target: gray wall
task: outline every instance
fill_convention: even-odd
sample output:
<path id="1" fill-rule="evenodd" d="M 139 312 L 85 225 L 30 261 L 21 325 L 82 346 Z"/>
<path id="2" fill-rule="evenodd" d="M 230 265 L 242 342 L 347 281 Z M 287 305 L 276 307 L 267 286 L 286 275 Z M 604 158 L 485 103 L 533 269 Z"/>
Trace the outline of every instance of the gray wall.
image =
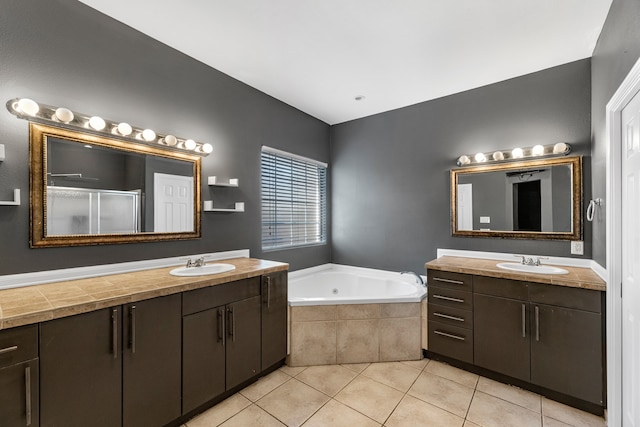
<path id="1" fill-rule="evenodd" d="M 640 3 L 636 0 L 614 0 L 595 49 L 592 60 L 592 163 L 593 173 L 592 180 L 594 198 L 599 197 L 606 200 L 606 157 L 607 147 L 606 124 L 606 105 L 640 56 Z M 604 267 L 606 263 L 606 229 L 605 206 L 596 212 L 593 224 L 593 259 Z"/>
<path id="2" fill-rule="evenodd" d="M 455 238 L 450 235 L 449 172 L 460 154 L 563 141 L 573 145 L 573 154 L 584 155 L 585 183 L 585 197 L 590 199 L 590 60 L 586 59 L 473 90 L 334 126 L 331 133 L 333 224 L 333 262 L 394 270 L 411 269 L 422 272 L 424 262 L 436 257 L 436 248 L 446 248 L 540 255 L 570 256 L 570 243 L 566 241 L 548 241 L 478 238 Z M 586 259 L 591 255 L 591 230 L 588 224 L 584 230 Z"/>
<path id="3" fill-rule="evenodd" d="M 260 247 L 260 147 L 264 144 L 327 162 L 329 158 L 329 129 L 328 125 L 182 54 L 74 0 L 2 0 L 0 19 L 0 100 L 4 103 L 13 97 L 28 97 L 46 104 L 61 105 L 74 110 L 153 129 L 162 134 L 169 133 L 213 144 L 214 152 L 202 162 L 203 176 L 216 175 L 222 179 L 239 178 L 241 187 L 226 195 L 203 184 L 203 199 L 215 197 L 246 202 L 246 212 L 233 214 L 205 213 L 202 219 L 203 238 L 196 240 L 67 248 L 29 249 L 29 181 L 28 150 L 28 126 L 26 121 L 17 119 L 6 110 L 0 111 L 0 143 L 5 144 L 7 159 L 0 164 L 0 200 L 12 198 L 14 187 L 23 190 L 23 204 L 18 207 L 0 206 L 0 274 L 6 274 L 174 256 L 197 253 L 250 248 L 252 256 L 290 262 L 293 270 L 330 261 L 330 245 L 294 250 L 262 253 Z"/>

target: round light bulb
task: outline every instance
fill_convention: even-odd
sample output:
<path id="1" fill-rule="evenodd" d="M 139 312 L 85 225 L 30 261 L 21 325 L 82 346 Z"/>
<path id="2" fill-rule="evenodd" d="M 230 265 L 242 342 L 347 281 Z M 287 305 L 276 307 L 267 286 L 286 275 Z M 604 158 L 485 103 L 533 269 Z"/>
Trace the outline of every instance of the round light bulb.
<path id="1" fill-rule="evenodd" d="M 26 98 L 21 98 L 17 103 L 17 111 L 31 116 L 35 116 L 39 111 L 39 107 L 38 103 L 30 99 Z"/>
<path id="2" fill-rule="evenodd" d="M 178 142 L 176 137 L 172 135 L 166 135 L 162 140 L 164 144 L 165 144 L 169 146 L 175 146 L 177 143 Z"/>
<path id="3" fill-rule="evenodd" d="M 470 159 L 467 155 L 463 155 L 459 157 L 457 162 L 459 166 L 461 166 L 469 164 L 471 160 Z"/>
<path id="4" fill-rule="evenodd" d="M 101 117 L 97 116 L 94 116 L 90 118 L 89 122 L 89 126 L 94 129 L 99 131 L 103 130 L 106 126 L 106 122 Z"/>
<path id="5" fill-rule="evenodd" d="M 520 148 L 516 148 L 512 150 L 512 158 L 522 158 L 524 154 L 522 149 Z"/>
<path id="6" fill-rule="evenodd" d="M 544 146 L 542 145 L 535 145 L 532 149 L 532 154 L 536 156 L 539 156 L 544 154 Z"/>
<path id="7" fill-rule="evenodd" d="M 497 151 L 493 153 L 492 157 L 494 161 L 499 161 L 504 160 L 504 155 L 501 151 Z"/>
<path id="8" fill-rule="evenodd" d="M 556 143 L 553 148 L 553 153 L 556 154 L 561 154 L 566 153 L 568 149 L 568 145 L 566 143 L 560 142 L 561 143 Z"/>
<path id="9" fill-rule="evenodd" d="M 213 151 L 213 148 L 211 144 L 207 143 L 205 143 L 201 148 L 204 153 L 209 154 Z"/>
<path id="10" fill-rule="evenodd" d="M 156 139 L 156 134 L 153 130 L 149 129 L 145 129 L 142 133 L 142 138 L 146 141 L 150 142 Z"/>
<path id="11" fill-rule="evenodd" d="M 474 158 L 475 158 L 475 161 L 480 163 L 481 162 L 485 162 L 486 160 L 486 155 L 485 157 L 484 153 L 477 153 Z"/>
<path id="12" fill-rule="evenodd" d="M 74 113 L 70 110 L 66 108 L 62 107 L 60 107 L 55 110 L 53 117 L 54 119 L 64 123 L 68 123 L 72 121 L 74 118 Z"/>
<path id="13" fill-rule="evenodd" d="M 120 135 L 127 136 L 131 135 L 132 131 L 133 131 L 132 126 L 125 122 L 122 122 L 117 125 L 117 131 Z"/>
<path id="14" fill-rule="evenodd" d="M 192 150 L 196 148 L 196 143 L 195 141 L 191 139 L 187 139 L 186 141 L 185 139 L 184 145 L 185 149 L 190 150 Z"/>

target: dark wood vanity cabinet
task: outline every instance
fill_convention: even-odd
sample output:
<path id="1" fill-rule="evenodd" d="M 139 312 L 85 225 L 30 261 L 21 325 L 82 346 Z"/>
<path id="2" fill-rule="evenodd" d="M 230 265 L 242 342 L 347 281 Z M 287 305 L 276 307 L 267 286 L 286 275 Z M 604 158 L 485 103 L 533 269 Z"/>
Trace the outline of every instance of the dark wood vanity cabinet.
<path id="1" fill-rule="evenodd" d="M 181 294 L 176 294 L 40 323 L 41 409 L 41 426 L 79 426 L 162 426 L 180 416 L 181 334 Z"/>
<path id="2" fill-rule="evenodd" d="M 262 298 L 262 359 L 261 364 L 263 371 L 285 359 L 287 354 L 287 318 L 288 296 L 287 290 L 288 286 L 288 273 L 285 271 L 262 276 L 261 288 Z"/>
<path id="3" fill-rule="evenodd" d="M 473 299 L 472 295 L 473 285 L 472 276 L 467 274 L 428 270 L 427 276 L 428 288 L 428 338 L 430 351 L 469 363 L 473 363 Z"/>
<path id="4" fill-rule="evenodd" d="M 256 277 L 200 289 L 184 293 L 183 304 L 182 342 L 183 362 L 182 380 L 183 400 L 182 413 L 186 414 L 236 386 L 250 379 L 261 371 L 261 277 Z"/>
<path id="5" fill-rule="evenodd" d="M 39 394 L 38 361 L 38 344 L 37 325 L 29 325 L 0 332 L 0 424 L 4 427 L 22 427 L 26 426 L 37 427 L 39 423 L 39 411 L 38 398 Z"/>
<path id="6" fill-rule="evenodd" d="M 602 294 L 598 291 L 541 284 L 478 276 L 474 276 L 474 364 L 478 366 L 598 405 L 603 405 Z"/>

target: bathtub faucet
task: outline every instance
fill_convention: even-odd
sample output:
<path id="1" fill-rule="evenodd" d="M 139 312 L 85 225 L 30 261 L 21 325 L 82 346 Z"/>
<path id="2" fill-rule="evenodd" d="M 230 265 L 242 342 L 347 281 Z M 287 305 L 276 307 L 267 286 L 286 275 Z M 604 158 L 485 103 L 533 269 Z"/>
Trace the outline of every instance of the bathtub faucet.
<path id="1" fill-rule="evenodd" d="M 416 283 L 417 283 L 423 286 L 427 286 L 426 285 L 423 279 L 420 275 L 415 272 L 411 271 L 404 271 L 399 274 L 413 274 L 416 278 Z"/>

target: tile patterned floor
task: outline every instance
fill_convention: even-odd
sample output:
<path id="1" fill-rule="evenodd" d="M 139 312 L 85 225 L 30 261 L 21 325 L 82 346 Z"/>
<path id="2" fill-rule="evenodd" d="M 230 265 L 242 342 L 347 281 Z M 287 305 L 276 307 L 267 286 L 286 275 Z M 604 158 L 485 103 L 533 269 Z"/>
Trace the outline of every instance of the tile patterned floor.
<path id="1" fill-rule="evenodd" d="M 568 427 L 604 427 L 605 423 L 603 419 L 520 389 L 499 383 L 439 362 L 424 359 L 420 361 L 318 366 L 302 368 L 283 367 L 187 422 L 183 427 L 284 426 L 324 427 L 412 427 L 416 426 L 445 427 Z"/>

